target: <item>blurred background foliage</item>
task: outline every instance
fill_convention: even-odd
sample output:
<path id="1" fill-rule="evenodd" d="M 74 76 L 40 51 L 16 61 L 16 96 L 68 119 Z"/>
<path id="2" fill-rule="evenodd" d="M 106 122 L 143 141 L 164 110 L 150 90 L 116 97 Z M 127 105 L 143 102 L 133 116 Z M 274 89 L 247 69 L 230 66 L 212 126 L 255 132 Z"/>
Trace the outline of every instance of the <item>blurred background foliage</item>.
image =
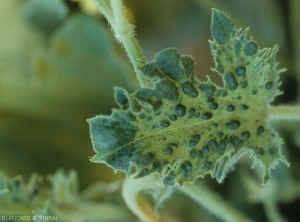
<path id="1" fill-rule="evenodd" d="M 90 141 L 87 119 L 99 114 L 109 114 L 116 105 L 113 98 L 113 86 L 121 86 L 132 92 L 138 86 L 131 66 L 122 48 L 117 44 L 107 23 L 91 0 L 1 0 L 0 5 L 0 160 L 0 169 L 9 175 L 21 175 L 27 180 L 33 172 L 45 175 L 55 172 L 58 168 L 75 169 L 78 173 L 81 189 L 94 181 L 113 181 L 124 177 L 123 174 L 114 174 L 112 170 L 103 165 L 90 163 L 89 158 L 94 155 Z M 278 57 L 281 66 L 289 70 L 282 75 L 282 89 L 285 93 L 276 99 L 275 104 L 299 104 L 300 56 L 300 0 L 226 0 L 184 0 L 153 0 L 149 1 L 124 0 L 128 18 L 136 27 L 136 34 L 148 60 L 152 60 L 154 54 L 165 48 L 174 47 L 182 54 L 192 55 L 196 64 L 196 74 L 200 80 L 206 80 L 206 74 L 214 81 L 221 85 L 220 77 L 212 75 L 213 62 L 209 50 L 211 8 L 214 7 L 227 13 L 239 27 L 250 27 L 250 33 L 261 46 L 270 47 L 278 43 L 280 50 Z M 292 165 L 288 170 L 280 165 L 269 185 L 275 197 L 271 202 L 276 204 L 283 215 L 290 221 L 300 221 L 299 212 L 294 211 L 300 204 L 299 196 L 300 192 L 299 185 L 300 137 L 299 124 L 277 124 L 277 126 L 286 142 L 284 151 Z M 263 214 L 265 187 L 259 186 L 260 179 L 255 172 L 249 171 L 252 162 L 242 158 L 235 172 L 230 174 L 223 185 L 219 185 L 207 177 L 206 182 L 241 209 L 248 213 L 257 212 L 252 217 L 259 221 L 267 217 Z M 182 208 L 182 203 L 170 202 L 166 201 L 165 206 L 179 217 L 189 214 L 189 218 L 182 218 L 182 221 L 192 221 L 199 216 L 198 206 L 191 204 L 190 208 Z M 174 200 L 187 201 L 177 193 Z M 201 214 L 203 218 L 213 221 L 211 215 Z M 258 203 L 249 206 L 249 201 Z"/>
<path id="2" fill-rule="evenodd" d="M 115 105 L 113 97 L 113 86 L 120 86 L 131 89 L 135 86 L 126 77 L 130 76 L 130 66 L 116 53 L 114 39 L 105 23 L 94 17 L 79 11 L 73 13 L 63 1 L 44 1 L 34 0 L 24 1 L 6 0 L 1 2 L 1 29 L 0 42 L 1 46 L 0 59 L 0 78 L 1 96 L 0 103 L 1 135 L 0 166 L 6 172 L 12 174 L 21 174 L 27 176 L 34 172 L 45 174 L 55 171 L 61 166 L 67 169 L 74 168 L 78 171 L 84 185 L 98 178 L 111 179 L 106 174 L 106 170 L 102 170 L 102 166 L 97 167 L 88 160 L 93 154 L 91 147 L 86 119 L 101 113 L 109 113 L 111 108 Z"/>

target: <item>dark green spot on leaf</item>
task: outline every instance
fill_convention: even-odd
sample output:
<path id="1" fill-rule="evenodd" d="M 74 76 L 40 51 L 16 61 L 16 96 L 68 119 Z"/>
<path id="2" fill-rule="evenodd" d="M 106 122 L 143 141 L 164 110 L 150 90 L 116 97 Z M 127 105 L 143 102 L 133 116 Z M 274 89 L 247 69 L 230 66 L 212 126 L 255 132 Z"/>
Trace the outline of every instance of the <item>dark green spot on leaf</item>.
<path id="1" fill-rule="evenodd" d="M 196 111 L 194 108 L 190 108 L 189 111 L 189 117 L 195 116 L 194 115 Z"/>
<path id="2" fill-rule="evenodd" d="M 160 122 L 160 125 L 163 127 L 169 127 L 170 126 L 170 122 L 166 120 L 164 120 Z"/>
<path id="3" fill-rule="evenodd" d="M 245 66 L 241 66 L 236 69 L 236 74 L 239 76 L 241 76 L 245 74 L 246 73 L 246 69 Z"/>
<path id="4" fill-rule="evenodd" d="M 273 157 L 275 154 L 275 150 L 273 148 L 269 148 L 268 150 L 268 154 Z"/>
<path id="5" fill-rule="evenodd" d="M 263 126 L 259 126 L 257 130 L 257 133 L 260 137 L 262 135 L 264 131 L 264 127 Z"/>
<path id="6" fill-rule="evenodd" d="M 250 137 L 250 132 L 249 131 L 245 131 L 242 133 L 242 137 L 245 139 L 249 139 Z"/>
<path id="7" fill-rule="evenodd" d="M 216 69 L 218 73 L 223 74 L 224 72 L 223 66 L 222 65 L 218 65 Z"/>
<path id="8" fill-rule="evenodd" d="M 175 121 L 177 118 L 177 116 L 173 114 L 171 114 L 170 116 L 169 114 L 169 119 L 173 121 Z"/>
<path id="9" fill-rule="evenodd" d="M 175 183 L 175 176 L 174 171 L 170 171 L 168 175 L 167 176 L 163 178 L 163 184 L 166 186 L 173 186 Z"/>
<path id="10" fill-rule="evenodd" d="M 218 147 L 218 144 L 216 140 L 215 139 L 211 140 L 208 144 L 209 148 L 213 151 L 215 151 L 213 152 L 217 151 Z"/>
<path id="11" fill-rule="evenodd" d="M 186 107 L 184 105 L 180 104 L 178 104 L 175 109 L 175 113 L 178 117 L 182 117 L 185 116 L 186 112 Z"/>
<path id="12" fill-rule="evenodd" d="M 201 118 L 205 120 L 208 120 L 212 118 L 212 114 L 208 112 L 206 112 L 202 114 Z"/>
<path id="13" fill-rule="evenodd" d="M 223 154 L 225 152 L 227 145 L 227 141 L 225 139 L 221 139 L 219 145 L 220 151 L 219 149 L 220 154 Z"/>
<path id="14" fill-rule="evenodd" d="M 231 112 L 235 110 L 235 106 L 234 106 L 230 104 L 230 105 L 227 106 L 227 111 Z"/>
<path id="15" fill-rule="evenodd" d="M 183 177 L 187 177 L 191 175 L 192 171 L 193 168 L 191 163 L 189 161 L 185 161 L 181 166 L 181 173 Z"/>
<path id="16" fill-rule="evenodd" d="M 258 49 L 258 45 L 254 42 L 247 42 L 244 48 L 244 51 L 245 55 L 250 56 L 251 56 L 257 53 Z"/>
<path id="17" fill-rule="evenodd" d="M 240 42 L 236 42 L 235 47 L 234 45 L 234 49 L 236 56 L 238 56 L 241 50 L 241 46 L 242 47 Z"/>
<path id="18" fill-rule="evenodd" d="M 171 155 L 173 153 L 173 149 L 170 147 L 168 147 L 164 149 L 163 152 L 164 154 Z"/>
<path id="19" fill-rule="evenodd" d="M 189 146 L 191 147 L 196 146 L 199 142 L 201 138 L 200 134 L 195 134 L 191 139 L 189 142 Z"/>
<path id="20" fill-rule="evenodd" d="M 257 149 L 257 153 L 262 156 L 263 156 L 265 152 L 262 147 L 260 147 Z"/>
<path id="21" fill-rule="evenodd" d="M 241 85 L 242 88 L 247 88 L 248 84 L 246 81 L 244 82 L 242 82 Z"/>
<path id="22" fill-rule="evenodd" d="M 197 151 L 194 149 L 193 148 L 190 152 L 190 157 L 191 159 L 195 159 L 197 155 Z"/>
<path id="23" fill-rule="evenodd" d="M 181 84 L 181 87 L 184 93 L 188 95 L 193 98 L 197 97 L 198 96 L 198 92 L 197 90 L 191 82 L 185 82 Z"/>
<path id="24" fill-rule="evenodd" d="M 248 106 L 243 104 L 242 106 L 241 104 L 241 109 L 244 110 L 248 110 L 249 107 Z"/>
<path id="25" fill-rule="evenodd" d="M 232 72 L 230 72 L 225 75 L 225 80 L 229 89 L 231 90 L 235 90 L 238 86 L 238 84 L 234 75 Z"/>
<path id="26" fill-rule="evenodd" d="M 266 83 L 266 89 L 268 90 L 272 88 L 273 84 L 274 83 L 270 81 Z"/>
<path id="27" fill-rule="evenodd" d="M 214 102 L 213 102 L 209 104 L 209 108 L 213 110 L 216 110 L 218 107 L 218 103 Z"/>
<path id="28" fill-rule="evenodd" d="M 232 146 L 236 148 L 239 144 L 239 140 L 237 136 L 230 136 L 229 140 Z"/>
<path id="29" fill-rule="evenodd" d="M 205 162 L 205 164 L 203 166 L 203 170 L 205 171 L 209 171 L 212 165 L 212 162 Z"/>
<path id="30" fill-rule="evenodd" d="M 205 145 L 202 149 L 203 154 L 209 154 L 209 148 L 206 146 Z"/>
<path id="31" fill-rule="evenodd" d="M 214 85 L 210 85 L 206 83 L 202 83 L 201 85 L 200 83 L 200 90 L 208 96 L 206 97 L 212 97 L 214 94 L 216 90 L 216 87 Z"/>

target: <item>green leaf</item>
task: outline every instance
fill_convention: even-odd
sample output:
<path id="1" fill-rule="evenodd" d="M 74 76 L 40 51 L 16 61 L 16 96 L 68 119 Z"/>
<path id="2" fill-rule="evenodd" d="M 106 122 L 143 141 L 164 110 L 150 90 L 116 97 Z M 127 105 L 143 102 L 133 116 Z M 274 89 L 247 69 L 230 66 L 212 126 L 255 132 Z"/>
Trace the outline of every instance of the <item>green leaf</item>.
<path id="1" fill-rule="evenodd" d="M 279 160 L 287 163 L 280 153 L 280 149 L 282 142 L 278 135 L 269 125 L 267 121 L 269 104 L 279 93 L 279 74 L 283 70 L 278 70 L 275 55 L 278 50 L 276 46 L 270 49 L 260 49 L 255 41 L 246 39 L 247 30 L 241 30 L 236 28 L 231 20 L 223 13 L 214 9 L 212 20 L 212 33 L 213 39 L 210 44 L 215 66 L 214 70 L 222 76 L 224 87 L 219 87 L 209 80 L 202 82 L 194 78 L 194 62 L 189 56 L 182 56 L 174 49 L 167 49 L 157 54 L 154 61 L 144 65 L 141 70 L 145 76 L 150 77 L 155 84 L 154 88 L 141 88 L 130 94 L 117 87 L 115 97 L 121 109 L 115 109 L 110 117 L 104 116 L 98 116 L 89 120 L 93 148 L 97 154 L 92 158 L 93 162 L 105 163 L 116 171 L 123 171 L 128 174 L 135 169 L 139 173 L 137 177 L 142 177 L 153 172 L 159 172 L 165 186 L 171 186 L 177 183 L 183 183 L 208 174 L 222 182 L 228 172 L 240 157 L 246 153 L 250 153 L 255 160 L 255 164 L 259 163 L 265 171 L 264 183 L 268 180 L 270 169 L 276 165 Z"/>
<path id="2" fill-rule="evenodd" d="M 215 40 L 220 44 L 224 44 L 228 41 L 236 34 L 236 30 L 233 22 L 223 13 L 222 13 L 215 9 L 213 9 L 212 26 L 212 35 Z"/>

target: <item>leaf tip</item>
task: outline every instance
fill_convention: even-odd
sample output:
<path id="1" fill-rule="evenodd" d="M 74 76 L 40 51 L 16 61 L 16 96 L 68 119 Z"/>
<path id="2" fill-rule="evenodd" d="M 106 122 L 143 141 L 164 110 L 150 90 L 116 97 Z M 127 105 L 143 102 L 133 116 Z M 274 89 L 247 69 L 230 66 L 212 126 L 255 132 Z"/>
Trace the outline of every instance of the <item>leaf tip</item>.
<path id="1" fill-rule="evenodd" d="M 230 36 L 231 35 L 235 35 L 236 31 L 234 23 L 232 21 L 227 15 L 220 11 L 214 8 L 212 10 L 212 26 L 211 30 L 213 38 L 220 44 L 226 44 Z"/>

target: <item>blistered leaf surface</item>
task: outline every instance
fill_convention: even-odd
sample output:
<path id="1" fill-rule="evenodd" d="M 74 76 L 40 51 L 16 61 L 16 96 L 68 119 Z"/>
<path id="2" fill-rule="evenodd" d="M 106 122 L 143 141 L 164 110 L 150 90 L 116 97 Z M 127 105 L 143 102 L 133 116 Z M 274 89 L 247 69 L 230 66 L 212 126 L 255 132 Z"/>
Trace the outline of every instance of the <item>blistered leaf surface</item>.
<path id="1" fill-rule="evenodd" d="M 270 49 L 260 49 L 255 41 L 247 39 L 247 30 L 237 29 L 232 21 L 223 13 L 213 9 L 212 26 L 212 39 L 210 45 L 215 65 L 214 71 L 222 76 L 224 86 L 220 87 L 210 81 L 202 82 L 194 77 L 194 62 L 189 56 L 182 56 L 174 49 L 167 49 L 157 54 L 154 61 L 144 65 L 141 70 L 145 76 L 150 77 L 155 84 L 154 88 L 141 88 L 130 94 L 121 88 L 115 88 L 115 98 L 121 109 L 113 110 L 112 116 L 98 116 L 89 120 L 92 142 L 96 154 L 91 161 L 105 163 L 117 171 L 123 171 L 128 174 L 134 169 L 139 172 L 138 177 L 142 177 L 153 172 L 159 172 L 163 182 L 166 186 L 171 186 L 177 183 L 181 184 L 209 173 L 221 183 L 226 174 L 241 155 L 249 152 L 255 159 L 255 164 L 259 162 L 265 171 L 264 183 L 268 180 L 270 169 L 280 160 L 286 162 L 280 153 L 281 140 L 267 122 L 268 108 L 275 96 L 279 94 L 279 73 L 283 70 L 278 70 L 275 55 L 277 51 L 277 46 Z"/>

